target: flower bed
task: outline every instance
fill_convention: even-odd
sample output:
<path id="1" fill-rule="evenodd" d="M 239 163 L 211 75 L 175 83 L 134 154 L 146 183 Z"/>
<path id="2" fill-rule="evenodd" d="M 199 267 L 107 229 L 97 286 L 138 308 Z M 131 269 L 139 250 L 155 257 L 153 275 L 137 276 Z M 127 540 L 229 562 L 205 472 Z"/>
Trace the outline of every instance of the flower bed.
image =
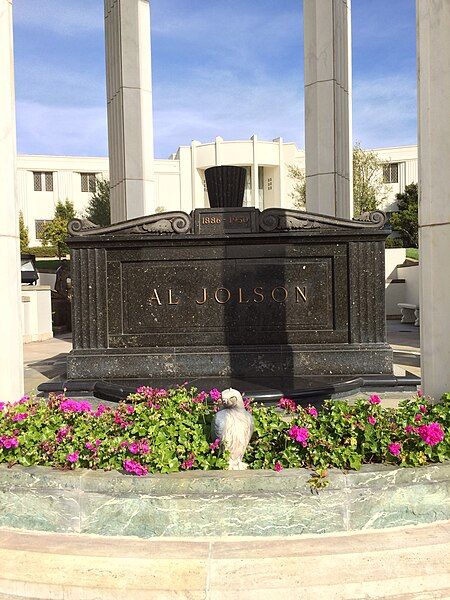
<path id="1" fill-rule="evenodd" d="M 101 405 L 94 409 L 89 402 L 52 395 L 48 400 L 25 397 L 11 405 L 0 404 L 0 462 L 27 466 L 41 465 L 67 469 L 85 468 L 92 469 L 121 470 L 140 476 L 150 473 L 166 473 L 191 470 L 215 470 L 227 468 L 227 457 L 218 440 L 210 439 L 211 421 L 219 406 L 220 392 L 213 390 L 207 393 L 181 386 L 172 390 L 141 388 L 125 402 L 114 408 Z M 351 405 L 344 401 L 328 401 L 319 409 L 312 406 L 302 408 L 289 399 L 282 399 L 277 407 L 263 407 L 246 402 L 247 409 L 254 414 L 255 432 L 244 459 L 251 469 L 272 469 L 276 471 L 305 467 L 314 470 L 313 484 L 321 488 L 327 468 L 358 469 L 365 463 L 387 463 L 404 466 L 418 466 L 450 460 L 450 395 L 445 395 L 442 402 L 434 405 L 420 395 L 400 404 L 397 409 L 383 408 L 377 395 Z"/>

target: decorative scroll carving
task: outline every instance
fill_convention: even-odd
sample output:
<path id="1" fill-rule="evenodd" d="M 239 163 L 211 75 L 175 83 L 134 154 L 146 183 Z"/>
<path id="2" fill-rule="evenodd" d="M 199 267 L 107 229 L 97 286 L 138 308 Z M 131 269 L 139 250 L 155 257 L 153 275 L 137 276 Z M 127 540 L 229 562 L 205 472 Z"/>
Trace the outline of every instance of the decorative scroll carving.
<path id="1" fill-rule="evenodd" d="M 370 228 L 375 229 L 382 228 L 385 222 L 386 218 L 384 213 L 380 211 L 369 213 L 365 213 L 356 219 L 349 220 L 295 210 L 277 208 L 264 210 L 260 215 L 259 220 L 260 230 L 265 232 L 297 230 L 302 229 L 361 229 Z"/>
<path id="2" fill-rule="evenodd" d="M 188 233 L 191 229 L 191 217 L 187 214 L 183 212 L 166 212 L 138 218 L 118 223 L 105 227 L 99 227 L 88 221 L 83 219 L 75 219 L 70 222 L 68 226 L 69 234 L 73 236 L 99 236 L 129 234 L 179 234 Z"/>

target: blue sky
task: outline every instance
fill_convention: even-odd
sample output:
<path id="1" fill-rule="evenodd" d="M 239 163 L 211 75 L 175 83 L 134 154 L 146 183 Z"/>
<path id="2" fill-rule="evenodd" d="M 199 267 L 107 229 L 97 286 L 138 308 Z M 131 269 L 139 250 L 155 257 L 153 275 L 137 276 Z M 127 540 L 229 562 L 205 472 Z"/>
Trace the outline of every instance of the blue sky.
<path id="1" fill-rule="evenodd" d="M 280 137 L 304 147 L 302 1 L 295 0 L 152 0 L 152 36 L 155 156 L 162 159 L 193 139 L 205 142 L 220 134 L 225 139 L 245 139 L 256 133 L 261 140 Z M 21 153 L 106 156 L 107 146 L 103 17 L 103 0 L 14 0 L 14 23 L 18 148 Z M 415 0 L 353 0 L 353 111 L 354 137 L 366 148 L 416 143 Z"/>

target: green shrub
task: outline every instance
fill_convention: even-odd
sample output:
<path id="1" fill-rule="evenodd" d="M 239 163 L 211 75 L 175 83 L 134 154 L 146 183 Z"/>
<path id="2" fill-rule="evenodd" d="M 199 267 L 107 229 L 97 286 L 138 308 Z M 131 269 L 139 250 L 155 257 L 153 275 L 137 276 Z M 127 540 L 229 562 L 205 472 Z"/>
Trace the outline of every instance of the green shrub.
<path id="1" fill-rule="evenodd" d="M 58 256 L 57 248 L 53 246 L 39 246 L 37 247 L 29 247 L 24 250 L 27 253 L 34 254 L 37 258 L 40 257 L 52 258 Z"/>
<path id="2" fill-rule="evenodd" d="M 102 405 L 96 410 L 88 402 L 68 399 L 63 396 L 50 395 L 49 400 L 25 397 L 13 405 L 0 404 L 0 462 L 25 465 L 45 465 L 60 468 L 122 469 L 137 475 L 174 472 L 190 469 L 224 469 L 227 465 L 227 456 L 220 447 L 219 440 L 210 440 L 211 422 L 217 409 L 218 390 L 208 393 L 179 387 L 172 390 L 141 388 L 129 398 L 129 404 L 123 402 L 113 409 Z M 310 468 L 323 475 L 328 468 L 357 469 L 364 463 L 387 463 L 405 466 L 416 466 L 450 460 L 450 393 L 438 405 L 418 396 L 402 403 L 396 409 L 382 407 L 378 396 L 374 395 L 368 400 L 359 400 L 353 405 L 341 400 L 325 402 L 322 408 L 296 406 L 292 400 L 282 399 L 277 408 L 246 404 L 254 416 L 255 432 L 244 459 L 252 469 Z"/>
<path id="3" fill-rule="evenodd" d="M 392 248 L 402 248 L 403 246 L 403 242 L 401 238 L 397 237 L 398 238 L 388 237 L 386 240 L 385 246 L 387 249 Z"/>

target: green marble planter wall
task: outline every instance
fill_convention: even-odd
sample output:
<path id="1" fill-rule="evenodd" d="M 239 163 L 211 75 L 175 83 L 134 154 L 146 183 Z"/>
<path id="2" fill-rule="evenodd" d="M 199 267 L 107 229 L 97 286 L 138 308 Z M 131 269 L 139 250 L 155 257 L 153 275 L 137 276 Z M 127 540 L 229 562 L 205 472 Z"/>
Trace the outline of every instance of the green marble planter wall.
<path id="1" fill-rule="evenodd" d="M 202 536 L 225 535 L 281 536 L 392 527 L 431 522 L 450 518 L 450 463 L 412 469 L 401 469 L 379 465 L 365 466 L 361 471 L 345 474 L 335 470 L 330 472 L 328 487 L 316 493 L 311 491 L 308 482 L 311 474 L 305 470 L 226 472 L 190 472 L 168 475 L 156 475 L 138 478 L 118 473 L 82 470 L 62 472 L 43 467 L 25 468 L 0 466 L 0 526 L 44 531 L 149 537 L 160 536 Z"/>

